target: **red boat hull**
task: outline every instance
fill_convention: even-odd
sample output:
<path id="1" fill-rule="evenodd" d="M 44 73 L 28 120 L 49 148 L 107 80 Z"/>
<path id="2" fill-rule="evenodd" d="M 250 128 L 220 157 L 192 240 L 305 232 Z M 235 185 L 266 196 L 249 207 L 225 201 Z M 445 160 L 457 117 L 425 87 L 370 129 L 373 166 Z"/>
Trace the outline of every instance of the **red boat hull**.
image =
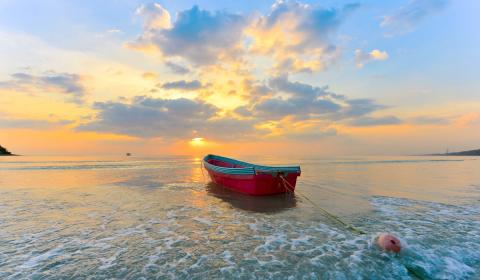
<path id="1" fill-rule="evenodd" d="M 292 173 L 285 176 L 285 178 L 289 185 L 285 184 L 282 178 L 273 176 L 269 174 L 247 175 L 231 175 L 219 173 L 209 170 L 208 170 L 211 180 L 215 183 L 231 190 L 250 195 L 270 195 L 291 192 L 295 190 L 296 181 L 298 175 Z"/>
<path id="2" fill-rule="evenodd" d="M 301 173 L 264 173 L 260 171 L 253 174 L 227 174 L 210 169 L 207 166 L 206 168 L 212 181 L 216 184 L 240 193 L 258 196 L 270 195 L 283 193 L 294 192 L 296 184 L 297 178 Z M 243 167 L 240 165 L 233 165 L 229 163 L 213 159 L 210 159 L 206 162 L 219 166 L 232 168 L 233 167 Z"/>

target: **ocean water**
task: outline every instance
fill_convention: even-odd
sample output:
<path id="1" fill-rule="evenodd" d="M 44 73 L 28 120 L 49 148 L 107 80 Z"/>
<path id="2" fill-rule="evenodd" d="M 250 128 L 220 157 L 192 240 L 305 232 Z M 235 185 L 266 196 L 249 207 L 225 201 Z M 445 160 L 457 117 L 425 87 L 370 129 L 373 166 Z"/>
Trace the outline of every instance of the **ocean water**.
<path id="1" fill-rule="evenodd" d="M 126 157 L 0 157 L 0 279 L 293 279 L 480 279 L 480 158 L 464 157 L 360 157 L 327 159 L 243 157 L 247 160 L 267 164 L 300 164 L 303 172 L 297 184 L 297 194 L 268 197 L 249 197 L 234 193 L 209 183 L 208 173 L 202 172 L 200 158 L 176 157 L 152 158 Z M 383 252 L 376 247 L 374 237 L 381 232 L 392 232 L 401 238 L 406 247 L 399 255 Z M 367 233 L 362 235 L 351 231 L 327 217 L 304 197 Z"/>

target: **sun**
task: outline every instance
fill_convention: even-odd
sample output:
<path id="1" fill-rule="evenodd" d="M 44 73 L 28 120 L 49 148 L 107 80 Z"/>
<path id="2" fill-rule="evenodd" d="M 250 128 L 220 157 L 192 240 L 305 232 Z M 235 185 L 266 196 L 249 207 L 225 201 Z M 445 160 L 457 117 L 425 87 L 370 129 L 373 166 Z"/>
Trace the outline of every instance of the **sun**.
<path id="1" fill-rule="evenodd" d="M 190 142 L 191 145 L 194 146 L 201 146 L 205 144 L 204 139 L 205 138 L 197 137 L 195 138 L 193 138 Z"/>

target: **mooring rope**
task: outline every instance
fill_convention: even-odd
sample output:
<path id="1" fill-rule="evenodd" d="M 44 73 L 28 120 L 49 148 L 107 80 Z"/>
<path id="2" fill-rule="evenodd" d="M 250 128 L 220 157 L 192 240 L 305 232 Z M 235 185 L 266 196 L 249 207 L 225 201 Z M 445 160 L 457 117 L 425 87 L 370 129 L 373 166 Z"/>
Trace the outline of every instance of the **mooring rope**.
<path id="1" fill-rule="evenodd" d="M 345 227 L 353 232 L 360 234 L 366 234 L 365 232 L 341 220 L 340 218 L 333 214 L 329 212 L 315 203 L 304 194 L 298 191 L 298 190 L 295 192 L 308 201 L 315 207 L 323 212 L 324 216 L 325 216 L 339 223 Z M 283 185 L 286 189 L 288 191 L 292 193 L 294 192 L 294 188 L 286 179 L 283 175 L 279 174 L 279 176 L 283 181 Z M 286 183 L 289 187 L 289 188 L 285 185 Z"/>
<path id="2" fill-rule="evenodd" d="M 200 166 L 201 164 L 200 168 L 202 173 L 203 180 L 203 184 L 205 184 L 205 180 L 204 169 L 203 171 L 204 167 L 203 158 L 200 162 Z"/>

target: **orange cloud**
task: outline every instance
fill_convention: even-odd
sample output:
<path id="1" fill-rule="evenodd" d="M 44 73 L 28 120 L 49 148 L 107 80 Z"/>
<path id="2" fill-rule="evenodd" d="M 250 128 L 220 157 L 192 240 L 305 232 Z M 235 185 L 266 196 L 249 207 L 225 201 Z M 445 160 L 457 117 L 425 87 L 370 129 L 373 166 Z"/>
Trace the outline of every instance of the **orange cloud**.
<path id="1" fill-rule="evenodd" d="M 457 126 L 465 127 L 468 126 L 476 125 L 480 125 L 480 113 L 472 112 L 470 113 L 469 113 L 462 115 L 455 120 L 454 123 Z"/>
<path id="2" fill-rule="evenodd" d="M 145 72 L 142 74 L 142 78 L 146 79 L 147 80 L 156 80 L 157 76 L 157 74 L 152 72 Z"/>
<path id="3" fill-rule="evenodd" d="M 388 53 L 385 51 L 381 51 L 377 49 L 375 49 L 368 53 L 364 53 L 362 50 L 358 49 L 356 50 L 355 51 L 355 61 L 358 68 L 362 68 L 365 64 L 375 60 L 378 61 L 382 61 L 388 59 L 389 57 Z"/>

